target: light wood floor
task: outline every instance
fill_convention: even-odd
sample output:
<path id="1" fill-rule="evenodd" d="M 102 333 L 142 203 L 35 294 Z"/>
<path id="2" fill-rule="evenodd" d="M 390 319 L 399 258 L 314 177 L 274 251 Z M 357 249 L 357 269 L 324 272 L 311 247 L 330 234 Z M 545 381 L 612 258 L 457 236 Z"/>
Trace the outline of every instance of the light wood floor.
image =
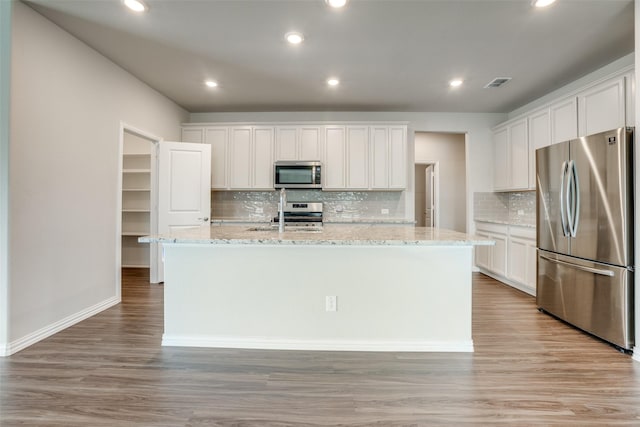
<path id="1" fill-rule="evenodd" d="M 0 426 L 240 426 L 343 425 L 347 426 L 462 425 L 577 425 L 640 425 L 640 365 L 609 346 L 537 311 L 533 298 L 479 274 L 474 276 L 474 353 L 391 353 L 313 352 L 164 348 L 160 347 L 162 328 L 162 286 L 149 285 L 144 270 L 128 269 L 123 273 L 123 303 L 8 358 L 0 359 Z"/>

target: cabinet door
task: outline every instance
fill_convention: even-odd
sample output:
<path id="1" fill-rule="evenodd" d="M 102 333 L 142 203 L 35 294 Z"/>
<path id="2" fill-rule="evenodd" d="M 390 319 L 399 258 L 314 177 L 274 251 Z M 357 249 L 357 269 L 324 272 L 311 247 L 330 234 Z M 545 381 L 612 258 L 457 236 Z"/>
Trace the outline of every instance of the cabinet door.
<path id="1" fill-rule="evenodd" d="M 218 189 L 228 189 L 227 173 L 228 169 L 227 165 L 228 143 L 229 129 L 226 127 L 217 127 L 215 128 L 207 128 L 205 132 L 205 142 L 211 146 L 211 188 Z"/>
<path id="2" fill-rule="evenodd" d="M 506 245 L 506 235 L 494 234 L 490 236 L 496 242 L 492 249 L 491 258 L 491 271 L 497 274 L 502 276 L 506 276 Z"/>
<path id="3" fill-rule="evenodd" d="M 507 277 L 521 284 L 526 284 L 527 278 L 528 261 L 527 256 L 527 242 L 521 239 L 510 238 L 508 242 L 508 246 L 507 250 L 508 256 Z"/>
<path id="4" fill-rule="evenodd" d="M 385 189 L 389 187 L 389 152 L 388 127 L 372 127 L 370 130 L 371 167 L 370 179 L 371 189 Z"/>
<path id="5" fill-rule="evenodd" d="M 544 109 L 529 116 L 529 189 L 536 189 L 536 150 L 548 146 L 551 142 L 549 109 Z"/>
<path id="6" fill-rule="evenodd" d="M 251 188 L 251 149 L 252 131 L 251 127 L 240 127 L 231 129 L 230 150 L 230 180 L 229 185 L 230 189 L 246 189 Z"/>
<path id="7" fill-rule="evenodd" d="M 577 138 L 578 131 L 577 124 L 577 102 L 575 97 L 571 97 L 554 104 L 550 108 L 551 136 L 551 143 L 553 144 Z"/>
<path id="8" fill-rule="evenodd" d="M 299 150 L 298 159 L 308 161 L 323 161 L 322 150 L 322 127 L 301 127 L 299 130 Z"/>
<path id="9" fill-rule="evenodd" d="M 368 127 L 364 126 L 353 127 L 351 126 L 346 129 L 347 135 L 347 189 L 368 189 L 369 182 L 368 177 L 369 152 Z"/>
<path id="10" fill-rule="evenodd" d="M 625 75 L 625 100 L 626 98 L 625 110 L 626 114 L 625 115 L 626 126 L 634 127 L 636 122 L 635 117 L 635 72 L 631 72 Z"/>
<path id="11" fill-rule="evenodd" d="M 276 151 L 275 160 L 298 160 L 297 143 L 297 127 L 278 127 L 276 130 Z"/>
<path id="12" fill-rule="evenodd" d="M 477 267 L 489 270 L 491 269 L 490 264 L 490 256 L 491 246 L 475 246 L 475 263 Z M 484 233 L 476 232 L 477 235 L 486 238 L 490 238 L 490 236 Z"/>
<path id="13" fill-rule="evenodd" d="M 205 142 L 204 141 L 204 128 L 182 128 L 182 135 L 181 142 L 201 143 Z"/>
<path id="14" fill-rule="evenodd" d="M 530 240 L 527 245 L 527 249 L 526 258 L 527 266 L 525 284 L 535 293 L 537 285 L 537 253 L 536 244 L 535 240 Z"/>
<path id="15" fill-rule="evenodd" d="M 346 141 L 345 128 L 341 126 L 327 126 L 325 129 L 325 162 L 323 171 L 324 179 L 323 189 L 344 189 L 346 186 L 345 171 L 346 162 L 345 164 L 345 145 Z"/>
<path id="16" fill-rule="evenodd" d="M 274 186 L 273 179 L 273 160 L 274 138 L 274 129 L 270 127 L 257 127 L 253 129 L 253 147 L 252 151 L 253 157 L 253 183 L 252 188 L 259 189 L 272 190 Z"/>
<path id="17" fill-rule="evenodd" d="M 508 128 L 502 128 L 494 132 L 493 137 L 494 161 L 494 190 L 503 190 L 507 188 L 509 179 L 508 156 Z"/>
<path id="18" fill-rule="evenodd" d="M 604 82 L 578 94 L 578 114 L 579 136 L 585 136 L 625 126 L 625 81 L 624 76 L 623 76 Z"/>
<path id="19" fill-rule="evenodd" d="M 407 147 L 406 126 L 400 127 L 391 127 L 389 130 L 389 158 L 388 162 L 389 170 L 389 189 L 405 189 L 407 180 Z"/>
<path id="20" fill-rule="evenodd" d="M 529 182 L 529 172 L 528 174 L 529 160 L 527 120 L 526 118 L 509 125 L 509 157 L 510 177 L 508 189 L 524 189 L 528 188 Z"/>

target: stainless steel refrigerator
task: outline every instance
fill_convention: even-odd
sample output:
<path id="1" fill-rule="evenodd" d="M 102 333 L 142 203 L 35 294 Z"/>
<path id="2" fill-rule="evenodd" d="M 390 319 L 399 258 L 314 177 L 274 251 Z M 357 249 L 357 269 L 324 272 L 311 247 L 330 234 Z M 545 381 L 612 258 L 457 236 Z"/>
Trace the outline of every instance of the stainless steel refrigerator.
<path id="1" fill-rule="evenodd" d="M 621 128 L 549 146 L 536 151 L 537 173 L 537 304 L 539 308 L 579 328 L 605 340 L 623 349 L 630 350 L 634 344 L 633 299 L 633 128 Z"/>

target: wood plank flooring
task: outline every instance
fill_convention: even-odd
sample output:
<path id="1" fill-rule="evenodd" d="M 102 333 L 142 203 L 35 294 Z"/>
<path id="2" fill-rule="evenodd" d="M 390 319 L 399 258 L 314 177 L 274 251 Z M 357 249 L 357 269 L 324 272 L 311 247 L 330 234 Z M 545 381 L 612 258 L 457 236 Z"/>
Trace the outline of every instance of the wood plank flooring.
<path id="1" fill-rule="evenodd" d="M 490 425 L 529 426 L 569 425 L 584 426 L 640 425 L 640 365 L 606 344 L 537 311 L 533 298 L 479 274 L 474 275 L 473 325 L 476 353 L 375 353 L 274 351 L 174 348 L 161 348 L 162 320 L 162 286 L 148 284 L 146 270 L 126 269 L 123 273 L 123 303 L 16 354 L 0 360 L 0 426 L 60 426 L 375 426 Z"/>

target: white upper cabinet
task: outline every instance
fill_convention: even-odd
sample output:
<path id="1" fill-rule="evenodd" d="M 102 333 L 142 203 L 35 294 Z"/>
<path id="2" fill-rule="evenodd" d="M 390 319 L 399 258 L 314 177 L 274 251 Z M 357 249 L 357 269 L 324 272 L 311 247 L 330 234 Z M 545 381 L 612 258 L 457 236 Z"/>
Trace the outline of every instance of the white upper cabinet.
<path id="1" fill-rule="evenodd" d="M 528 170 L 529 166 L 529 158 L 527 118 L 523 118 L 512 122 L 503 127 L 496 129 L 493 136 L 494 148 L 494 190 L 503 191 L 522 189 L 527 189 L 529 178 Z"/>
<path id="2" fill-rule="evenodd" d="M 625 75 L 625 95 L 626 103 L 625 101 L 626 117 L 626 126 L 634 127 L 635 125 L 635 72 L 630 72 Z"/>
<path id="3" fill-rule="evenodd" d="M 211 188 L 222 190 L 273 190 L 273 162 L 279 160 L 321 161 L 323 165 L 323 190 L 405 190 L 407 180 L 407 125 L 388 123 L 343 123 L 335 125 L 317 124 L 285 124 L 271 126 L 254 124 L 240 125 L 185 125 L 182 130 L 182 137 L 185 141 L 211 144 L 212 152 Z"/>
<path id="4" fill-rule="evenodd" d="M 609 80 L 583 91 L 578 94 L 578 114 L 579 136 L 585 136 L 625 126 L 625 79 L 623 75 L 615 79 Z"/>
<path id="5" fill-rule="evenodd" d="M 529 163 L 528 136 L 527 125 L 527 119 L 525 118 L 516 122 L 509 126 L 509 144 L 510 176 L 509 187 L 515 189 L 527 189 L 529 177 L 528 171 Z"/>
<path id="6" fill-rule="evenodd" d="M 280 126 L 276 128 L 276 151 L 275 160 L 292 160 L 323 161 L 322 150 L 322 126 Z"/>
<path id="7" fill-rule="evenodd" d="M 369 187 L 369 126 L 348 126 L 346 130 L 347 134 L 347 188 L 354 189 L 367 190 Z"/>
<path id="8" fill-rule="evenodd" d="M 407 155 L 406 126 L 371 126 L 369 135 L 371 156 L 370 167 L 370 188 L 376 190 L 401 190 L 406 188 L 407 162 Z"/>
<path id="9" fill-rule="evenodd" d="M 211 188 L 216 189 L 226 189 L 228 185 L 228 155 L 227 157 L 229 138 L 229 129 L 226 127 L 217 127 L 213 128 L 206 128 L 204 131 L 204 142 L 211 145 Z"/>
<path id="10" fill-rule="evenodd" d="M 273 127 L 254 127 L 253 129 L 252 166 L 253 175 L 252 178 L 252 189 L 272 190 L 274 187 L 274 170 L 273 166 L 274 138 L 274 131 Z"/>
<path id="11" fill-rule="evenodd" d="M 509 186 L 509 172 L 510 168 L 508 160 L 509 159 L 508 150 L 508 139 L 509 131 L 507 126 L 494 131 L 493 136 L 494 163 L 493 167 L 494 179 L 494 190 L 506 190 Z"/>
<path id="12" fill-rule="evenodd" d="M 346 189 L 346 175 L 345 171 L 346 163 L 346 130 L 344 126 L 325 126 L 325 160 L 323 168 L 323 189 Z"/>
<path id="13" fill-rule="evenodd" d="M 578 134 L 577 113 L 577 102 L 576 97 L 569 97 L 553 104 L 550 107 L 551 139 L 551 143 L 553 144 L 577 138 Z"/>
<path id="14" fill-rule="evenodd" d="M 549 108 L 546 108 L 533 113 L 528 117 L 529 143 L 529 189 L 536 189 L 536 150 L 551 145 L 550 116 Z"/>

